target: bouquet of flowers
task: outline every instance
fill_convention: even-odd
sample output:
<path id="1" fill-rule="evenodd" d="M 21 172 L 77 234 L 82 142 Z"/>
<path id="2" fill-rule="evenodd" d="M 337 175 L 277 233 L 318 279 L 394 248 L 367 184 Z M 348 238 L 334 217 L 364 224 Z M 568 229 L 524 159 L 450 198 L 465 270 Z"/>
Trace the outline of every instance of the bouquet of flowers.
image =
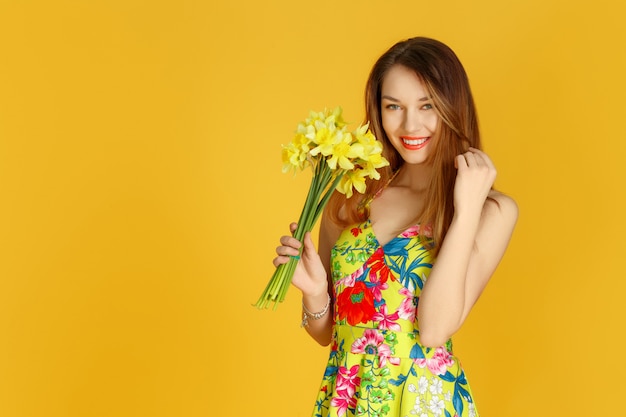
<path id="1" fill-rule="evenodd" d="M 366 187 L 365 179 L 369 177 L 378 180 L 380 176 L 376 169 L 388 165 L 388 161 L 382 155 L 382 145 L 368 129 L 369 124 L 362 125 L 352 132 L 347 131 L 347 123 L 343 120 L 341 106 L 337 108 L 320 112 L 311 112 L 308 118 L 298 125 L 294 139 L 287 145 L 283 147 L 282 155 L 283 163 L 283 172 L 303 170 L 307 167 L 311 167 L 313 174 L 312 180 L 294 237 L 302 242 L 305 233 L 311 231 L 335 189 L 349 197 L 353 195 L 353 188 L 362 194 Z M 274 310 L 284 299 L 299 259 L 293 257 L 289 262 L 278 266 L 255 306 L 259 308 L 266 308 L 269 303 L 274 303 Z"/>

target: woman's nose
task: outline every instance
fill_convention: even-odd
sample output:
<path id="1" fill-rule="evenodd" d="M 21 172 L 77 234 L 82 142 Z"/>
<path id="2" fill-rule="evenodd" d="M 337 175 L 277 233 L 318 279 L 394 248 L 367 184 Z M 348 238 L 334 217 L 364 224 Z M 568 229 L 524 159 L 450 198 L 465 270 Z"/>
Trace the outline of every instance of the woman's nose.
<path id="1" fill-rule="evenodd" d="M 405 112 L 404 123 L 404 130 L 408 132 L 415 132 L 419 130 L 422 124 L 420 118 L 419 111 L 410 109 Z"/>

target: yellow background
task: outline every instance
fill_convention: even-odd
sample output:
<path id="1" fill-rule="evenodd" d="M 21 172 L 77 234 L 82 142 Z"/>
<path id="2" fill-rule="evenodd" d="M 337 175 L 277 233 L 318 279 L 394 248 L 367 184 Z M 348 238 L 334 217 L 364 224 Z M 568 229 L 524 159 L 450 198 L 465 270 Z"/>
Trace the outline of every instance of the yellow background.
<path id="1" fill-rule="evenodd" d="M 281 175 L 280 145 L 290 140 L 295 126 L 310 111 L 342 104 L 347 119 L 361 122 L 363 87 L 372 62 L 396 40 L 422 34 L 447 42 L 463 60 L 472 83 L 487 151 L 499 167 L 497 187 L 516 197 L 522 215 L 505 259 L 455 342 L 483 416 L 619 415 L 626 368 L 623 361 L 624 275 L 626 117 L 626 39 L 624 2 L 612 0 L 299 1 L 23 1 L 0 1 L 0 417 L 82 417 L 309 416 L 327 356 L 299 327 L 299 296 L 293 289 L 277 311 L 256 311 L 252 306 L 272 273 L 271 261 L 278 238 L 299 214 L 310 175 Z"/>

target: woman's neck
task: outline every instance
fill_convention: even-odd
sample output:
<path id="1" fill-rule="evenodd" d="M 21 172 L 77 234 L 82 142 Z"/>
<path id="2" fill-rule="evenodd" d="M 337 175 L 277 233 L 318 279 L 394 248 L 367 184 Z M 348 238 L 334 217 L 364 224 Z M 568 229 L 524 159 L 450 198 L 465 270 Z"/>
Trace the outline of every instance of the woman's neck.
<path id="1" fill-rule="evenodd" d="M 430 183 L 432 172 L 432 165 L 428 164 L 410 164 L 404 163 L 399 169 L 398 173 L 390 185 L 400 187 L 404 187 L 416 192 L 420 192 L 426 190 Z"/>

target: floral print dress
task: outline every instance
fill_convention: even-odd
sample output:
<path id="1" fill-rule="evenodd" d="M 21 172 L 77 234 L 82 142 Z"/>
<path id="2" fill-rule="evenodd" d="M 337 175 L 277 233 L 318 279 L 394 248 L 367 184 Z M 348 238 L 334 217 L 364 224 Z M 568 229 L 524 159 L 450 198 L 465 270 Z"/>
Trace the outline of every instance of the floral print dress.
<path id="1" fill-rule="evenodd" d="M 478 415 L 465 374 L 457 358 L 453 356 L 451 340 L 439 348 L 428 348 L 421 345 L 416 314 L 420 293 L 432 267 L 431 255 L 419 234 L 419 226 L 413 226 L 383 246 L 379 244 L 372 230 L 371 223 L 368 219 L 363 223 L 347 229 L 341 235 L 331 252 L 335 300 L 333 336 L 330 355 L 313 413 L 313 417 L 342 416 L 382 416 L 393 417 L 416 416 L 474 417 Z"/>

